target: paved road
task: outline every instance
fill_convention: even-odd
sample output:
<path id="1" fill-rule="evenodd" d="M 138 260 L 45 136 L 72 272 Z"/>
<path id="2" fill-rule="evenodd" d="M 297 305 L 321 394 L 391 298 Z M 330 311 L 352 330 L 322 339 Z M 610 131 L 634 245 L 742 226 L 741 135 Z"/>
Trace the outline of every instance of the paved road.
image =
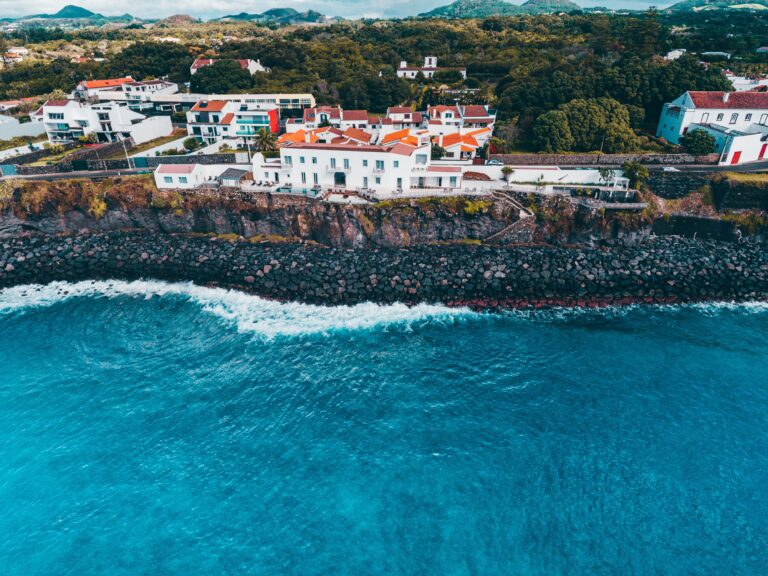
<path id="1" fill-rule="evenodd" d="M 118 170 L 86 171 L 33 175 L 14 175 L 5 177 L 0 179 L 11 179 L 34 180 L 50 181 L 66 179 L 97 179 L 112 178 L 124 175 L 128 175 L 148 173 L 154 172 L 149 168 L 132 168 L 134 169 Z"/>

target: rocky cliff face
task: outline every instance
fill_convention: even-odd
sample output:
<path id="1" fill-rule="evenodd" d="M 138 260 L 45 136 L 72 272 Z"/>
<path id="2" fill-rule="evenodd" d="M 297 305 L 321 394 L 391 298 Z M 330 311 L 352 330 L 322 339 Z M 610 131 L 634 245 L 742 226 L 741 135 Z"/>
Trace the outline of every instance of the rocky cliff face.
<path id="1" fill-rule="evenodd" d="M 470 198 L 456 198 L 392 201 L 369 206 L 330 204 L 302 198 L 261 195 L 247 200 L 216 201 L 194 200 L 177 196 L 155 198 L 149 203 L 128 203 L 112 200 L 106 195 L 103 204 L 89 202 L 45 202 L 33 204 L 30 199 L 18 198 L 0 211 L 0 236 L 11 237 L 28 230 L 51 234 L 76 233 L 86 229 L 90 231 L 141 230 L 150 232 L 171 233 L 233 235 L 249 238 L 255 237 L 299 239 L 337 247 L 405 246 L 443 242 L 485 239 L 518 220 L 518 211 L 509 205 Z"/>

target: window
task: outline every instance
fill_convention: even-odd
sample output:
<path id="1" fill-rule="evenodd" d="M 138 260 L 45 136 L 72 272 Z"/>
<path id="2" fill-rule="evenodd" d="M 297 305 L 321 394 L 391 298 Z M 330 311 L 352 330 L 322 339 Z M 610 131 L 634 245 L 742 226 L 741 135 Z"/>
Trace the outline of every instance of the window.
<path id="1" fill-rule="evenodd" d="M 301 172 L 301 182 L 302 184 L 306 184 L 306 174 L 305 172 Z"/>
<path id="2" fill-rule="evenodd" d="M 284 156 L 286 165 L 291 166 L 292 166 L 292 157 L 290 156 Z"/>
<path id="3" fill-rule="evenodd" d="M 456 187 L 457 185 L 457 177 L 455 176 L 451 176 L 450 179 L 450 186 L 452 187 Z"/>
<path id="4" fill-rule="evenodd" d="M 187 184 L 188 182 L 188 178 L 186 177 L 179 177 L 179 183 L 183 184 Z"/>
<path id="5" fill-rule="evenodd" d="M 394 164 L 394 168 L 399 168 L 399 161 L 397 160 L 395 160 L 393 164 Z"/>
<path id="6" fill-rule="evenodd" d="M 717 121 L 722 121 L 724 117 L 724 115 L 723 113 L 719 113 L 717 117 Z"/>
<path id="7" fill-rule="evenodd" d="M 745 116 L 745 121 L 749 122 L 750 121 L 752 120 L 752 114 L 750 113 Z"/>
<path id="8" fill-rule="evenodd" d="M 416 164 L 426 164 L 427 162 L 427 155 L 425 154 L 420 154 L 416 155 L 415 160 Z"/>
<path id="9" fill-rule="evenodd" d="M 376 177 L 375 179 L 375 183 L 377 184 L 381 184 L 381 179 L 380 177 Z"/>
<path id="10" fill-rule="evenodd" d="M 403 182 L 402 178 L 397 178 L 397 188 L 402 190 Z"/>
<path id="11" fill-rule="evenodd" d="M 335 158 L 331 158 L 330 160 L 330 164 L 331 168 L 336 168 L 336 160 Z"/>
<path id="12" fill-rule="evenodd" d="M 705 124 L 706 123 L 709 121 L 709 113 L 704 113 L 701 118 L 701 123 Z"/>
<path id="13" fill-rule="evenodd" d="M 64 114 L 62 113 L 49 113 L 49 119 L 57 120 L 61 120 L 64 119 Z"/>
<path id="14" fill-rule="evenodd" d="M 368 167 L 368 160 L 366 159 L 364 159 L 362 164 L 364 168 L 365 167 Z"/>
<path id="15" fill-rule="evenodd" d="M 164 183 L 165 183 L 169 184 L 173 182 L 173 178 L 169 176 L 165 176 L 163 179 Z"/>
<path id="16" fill-rule="evenodd" d="M 317 164 L 317 157 L 312 157 L 312 164 Z"/>
<path id="17" fill-rule="evenodd" d="M 313 173 L 313 182 L 316 186 L 319 182 L 318 173 Z"/>
<path id="18" fill-rule="evenodd" d="M 349 169 L 350 167 L 350 163 L 349 159 L 344 159 L 343 161 L 343 165 L 344 169 Z"/>
<path id="19" fill-rule="evenodd" d="M 300 164 L 304 164 L 305 162 L 305 157 L 303 156 L 301 156 L 299 160 Z"/>
<path id="20" fill-rule="evenodd" d="M 760 118 L 760 122 L 758 122 L 762 125 L 767 125 L 768 123 L 768 114 L 762 114 Z"/>
<path id="21" fill-rule="evenodd" d="M 368 187 L 368 178 L 367 176 L 363 178 L 363 187 L 366 188 Z"/>
<path id="22" fill-rule="evenodd" d="M 376 164 L 375 169 L 381 171 L 385 170 L 384 169 L 384 161 L 382 160 L 376 160 Z"/>
<path id="23" fill-rule="evenodd" d="M 737 123 L 738 117 L 738 113 L 733 113 L 730 119 L 730 124 L 732 125 Z"/>

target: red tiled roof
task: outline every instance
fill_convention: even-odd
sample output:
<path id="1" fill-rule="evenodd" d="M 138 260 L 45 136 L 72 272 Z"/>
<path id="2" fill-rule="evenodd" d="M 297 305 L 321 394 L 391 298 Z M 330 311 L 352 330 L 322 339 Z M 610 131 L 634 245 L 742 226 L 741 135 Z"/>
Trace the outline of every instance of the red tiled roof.
<path id="1" fill-rule="evenodd" d="M 307 108 L 304 110 L 303 117 L 305 122 L 314 122 L 318 114 L 327 114 L 330 119 L 341 119 L 341 111 L 339 107 L 321 106 L 323 107 Z"/>
<path id="2" fill-rule="evenodd" d="M 688 93 L 695 107 L 707 109 L 768 109 L 768 93 L 756 92 L 728 92 L 728 102 L 724 101 L 724 96 L 727 92 L 715 91 L 708 92 L 702 91 L 689 91 Z"/>
<path id="3" fill-rule="evenodd" d="M 350 128 L 345 130 L 343 134 L 344 136 L 349 138 L 367 143 L 371 141 L 372 135 L 369 133 L 357 128 Z"/>
<path id="4" fill-rule="evenodd" d="M 368 112 L 365 110 L 344 110 L 342 113 L 342 119 L 345 121 L 368 121 Z"/>
<path id="5" fill-rule="evenodd" d="M 234 118 L 234 114 L 232 113 L 226 113 L 222 119 L 221 118 L 220 124 L 225 125 L 231 124 L 231 123 Z"/>
<path id="6" fill-rule="evenodd" d="M 468 105 L 463 107 L 463 116 L 466 117 L 476 118 L 477 117 L 488 117 L 488 112 L 484 106 L 480 105 Z"/>
<path id="7" fill-rule="evenodd" d="M 70 100 L 49 100 L 45 102 L 44 106 L 49 106 L 58 107 L 67 106 L 70 102 Z"/>
<path id="8" fill-rule="evenodd" d="M 387 110 L 387 114 L 400 114 L 411 113 L 412 109 L 408 107 L 389 107 Z"/>

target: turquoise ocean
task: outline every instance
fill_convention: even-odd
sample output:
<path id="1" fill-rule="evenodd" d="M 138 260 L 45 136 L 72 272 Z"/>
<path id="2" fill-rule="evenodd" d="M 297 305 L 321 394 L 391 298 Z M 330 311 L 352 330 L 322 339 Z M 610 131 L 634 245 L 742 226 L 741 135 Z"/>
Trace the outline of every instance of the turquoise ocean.
<path id="1" fill-rule="evenodd" d="M 335 308 L 272 302 L 235 292 L 183 284 L 115 281 L 16 287 L 0 291 L 0 573 L 6 576 L 53 575 L 393 574 L 478 575 L 756 575 L 768 573 L 768 304 L 664 306 L 485 314 L 439 306 L 365 305 Z"/>

